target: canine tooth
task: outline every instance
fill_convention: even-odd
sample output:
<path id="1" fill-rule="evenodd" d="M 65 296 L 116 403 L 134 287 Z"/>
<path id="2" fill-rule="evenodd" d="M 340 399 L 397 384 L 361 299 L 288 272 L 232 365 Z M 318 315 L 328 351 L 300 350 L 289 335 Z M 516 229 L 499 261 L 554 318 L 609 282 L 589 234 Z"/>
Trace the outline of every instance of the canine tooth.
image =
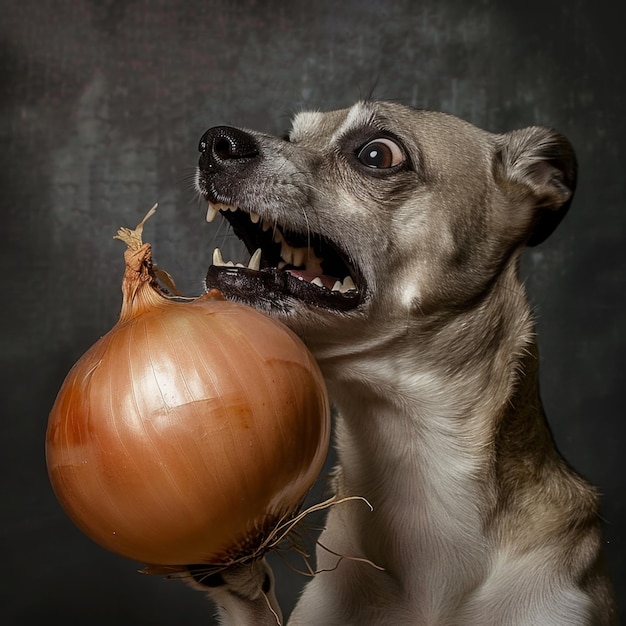
<path id="1" fill-rule="evenodd" d="M 352 290 L 356 290 L 356 286 L 353 280 L 350 276 L 346 276 L 344 279 L 343 283 L 342 283 L 340 291 L 343 293 Z"/>
<path id="2" fill-rule="evenodd" d="M 215 248 L 213 254 L 213 260 L 212 258 L 213 265 L 217 266 L 221 266 L 225 265 L 225 263 L 223 259 L 221 251 L 219 248 Z"/>
<path id="3" fill-rule="evenodd" d="M 261 222 L 262 226 L 262 230 L 265 231 L 269 230 L 272 226 L 269 222 L 264 219 Z"/>
<path id="4" fill-rule="evenodd" d="M 250 219 L 252 222 L 253 223 L 258 223 L 260 219 L 260 215 L 258 213 L 251 211 L 250 214 Z"/>
<path id="5" fill-rule="evenodd" d="M 323 283 L 319 277 L 315 277 L 311 282 L 311 283 L 316 285 L 320 287 L 324 287 Z"/>
<path id="6" fill-rule="evenodd" d="M 260 271 L 261 250 L 261 248 L 258 248 L 251 257 L 248 264 L 248 268 L 256 271 Z"/>
<path id="7" fill-rule="evenodd" d="M 208 203 L 207 211 L 206 216 L 206 221 L 210 223 L 214 220 L 215 216 L 218 214 L 219 210 L 216 206 L 211 203 Z"/>
<path id="8" fill-rule="evenodd" d="M 342 284 L 338 279 L 334 284 L 332 288 L 332 291 L 342 291 Z"/>
<path id="9" fill-rule="evenodd" d="M 275 230 L 273 236 L 273 238 L 274 242 L 279 243 L 284 240 L 281 232 L 279 230 Z"/>

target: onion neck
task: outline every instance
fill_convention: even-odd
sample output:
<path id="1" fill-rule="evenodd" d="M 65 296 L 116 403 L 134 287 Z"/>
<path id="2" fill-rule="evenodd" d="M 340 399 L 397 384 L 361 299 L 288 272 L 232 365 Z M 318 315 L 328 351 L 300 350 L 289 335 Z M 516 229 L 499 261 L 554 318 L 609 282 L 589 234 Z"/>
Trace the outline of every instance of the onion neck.
<path id="1" fill-rule="evenodd" d="M 130 247 L 124 253 L 125 268 L 122 286 L 123 299 L 119 318 L 119 322 L 123 322 L 138 316 L 155 307 L 170 303 L 163 293 L 153 271 L 151 246 L 148 242 L 136 248 Z"/>
<path id="2" fill-rule="evenodd" d="M 143 228 L 146 222 L 156 211 L 156 203 L 148 212 L 141 222 L 134 229 L 120 228 L 114 238 L 123 241 L 127 246 L 124 256 L 125 262 L 125 268 L 122 286 L 123 301 L 118 322 L 124 322 L 140 315 L 156 307 L 167 305 L 172 303 L 161 287 L 159 279 L 172 294 L 182 297 L 170 275 L 153 264 L 151 244 L 142 242 Z"/>

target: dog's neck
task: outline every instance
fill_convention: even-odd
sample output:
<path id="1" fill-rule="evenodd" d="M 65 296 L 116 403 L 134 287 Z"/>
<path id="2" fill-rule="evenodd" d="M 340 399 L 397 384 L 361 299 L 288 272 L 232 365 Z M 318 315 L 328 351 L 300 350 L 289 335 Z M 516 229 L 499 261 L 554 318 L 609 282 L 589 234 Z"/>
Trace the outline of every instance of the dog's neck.
<path id="1" fill-rule="evenodd" d="M 536 373 L 536 367 L 529 371 L 525 359 L 532 353 L 531 364 L 535 359 L 533 322 L 523 285 L 519 279 L 517 262 L 513 259 L 496 281 L 462 310 L 436 312 L 428 316 L 413 312 L 402 321 L 388 319 L 389 313 L 382 304 L 379 313 L 369 314 L 373 321 L 368 323 L 364 334 L 351 336 L 349 327 L 338 331 L 347 335 L 325 337 L 323 332 L 305 338 L 322 369 L 334 402 L 347 420 L 351 414 L 363 427 L 362 411 L 372 406 L 381 405 L 400 419 L 404 416 L 413 427 L 427 427 L 433 417 L 464 421 L 479 419 L 487 429 L 493 428 L 500 410 L 510 399 L 522 376 Z"/>

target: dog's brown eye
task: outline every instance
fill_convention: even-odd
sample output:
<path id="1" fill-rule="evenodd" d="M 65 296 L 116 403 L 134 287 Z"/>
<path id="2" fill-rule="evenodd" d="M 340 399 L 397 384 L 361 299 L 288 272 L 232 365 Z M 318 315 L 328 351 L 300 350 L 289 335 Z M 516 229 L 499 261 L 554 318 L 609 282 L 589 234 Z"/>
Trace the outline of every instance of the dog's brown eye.
<path id="1" fill-rule="evenodd" d="M 405 158 L 402 150 L 393 140 L 386 138 L 379 138 L 369 142 L 359 151 L 357 156 L 360 161 L 367 166 L 373 168 L 391 168 L 404 162 Z"/>

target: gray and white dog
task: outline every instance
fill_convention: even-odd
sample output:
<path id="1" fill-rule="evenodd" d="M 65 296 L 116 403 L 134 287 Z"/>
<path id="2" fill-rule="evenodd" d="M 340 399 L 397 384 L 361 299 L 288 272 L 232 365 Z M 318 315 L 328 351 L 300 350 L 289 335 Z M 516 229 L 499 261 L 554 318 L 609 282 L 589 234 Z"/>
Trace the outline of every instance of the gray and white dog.
<path id="1" fill-rule="evenodd" d="M 503 134 L 492 134 L 450 115 L 382 102 L 360 102 L 345 111 L 298 113 L 287 139 L 224 126 L 212 128 L 202 136 L 196 186 L 208 203 L 208 221 L 221 212 L 252 254 L 248 267 L 225 263 L 217 249 L 207 275 L 207 287 L 217 287 L 228 297 L 254 306 L 283 321 L 303 339 L 318 360 L 339 418 L 336 427 L 337 466 L 332 484 L 337 495 L 366 497 L 374 511 L 356 501 L 331 508 L 320 540 L 335 553 L 368 559 L 381 569 L 318 550 L 317 567 L 323 570 L 307 585 L 289 621 L 292 626 L 457 625 L 495 626 L 606 625 L 617 622 L 610 582 L 603 573 L 601 528 L 596 491 L 568 467 L 555 448 L 539 395 L 537 351 L 531 312 L 517 269 L 524 246 L 539 244 L 553 231 L 570 205 L 576 182 L 576 161 L 570 142 L 550 128 L 530 127 Z M 218 605 L 224 625 L 275 624 L 281 619 L 268 565 L 262 560 L 212 578 L 209 594 Z"/>

